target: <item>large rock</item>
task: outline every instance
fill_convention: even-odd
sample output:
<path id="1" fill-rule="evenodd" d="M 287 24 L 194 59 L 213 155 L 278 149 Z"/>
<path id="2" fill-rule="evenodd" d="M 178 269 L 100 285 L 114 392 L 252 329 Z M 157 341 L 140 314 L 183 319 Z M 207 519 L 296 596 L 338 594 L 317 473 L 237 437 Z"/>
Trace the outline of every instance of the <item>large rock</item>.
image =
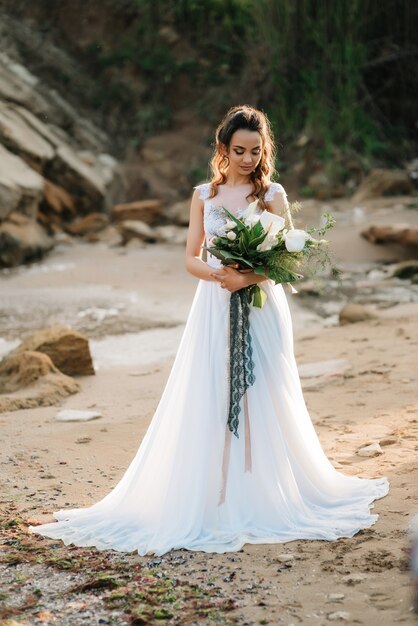
<path id="1" fill-rule="evenodd" d="M 53 160 L 48 166 L 46 170 L 46 176 L 55 183 L 71 191 L 72 195 L 78 198 L 78 202 L 86 212 L 94 210 L 98 211 L 103 208 L 106 187 L 103 180 L 94 168 L 88 165 L 68 146 L 61 145 L 57 148 L 55 156 Z"/>
<path id="2" fill-rule="evenodd" d="M 4 100 L 17 103 L 37 113 L 45 113 L 49 108 L 47 101 L 42 95 L 37 92 L 37 88 L 39 84 L 39 79 L 21 65 L 13 61 L 5 53 L 0 53 L 0 97 Z"/>
<path id="3" fill-rule="evenodd" d="M 40 175 L 26 164 L 23 160 L 0 145 L 0 220 L 4 220 L 14 210 L 32 217 L 36 215 L 37 208 L 44 192 L 44 180 Z"/>
<path id="4" fill-rule="evenodd" d="M 162 209 L 161 201 L 157 199 L 148 199 L 134 202 L 115 205 L 112 209 L 113 216 L 117 221 L 130 220 L 139 220 L 151 225 L 156 224 L 161 217 Z"/>
<path id="5" fill-rule="evenodd" d="M 74 199 L 65 189 L 53 183 L 47 179 L 44 180 L 44 197 L 39 207 L 37 219 L 49 233 L 53 233 L 54 235 L 61 234 L 65 224 L 74 220 L 77 211 Z"/>
<path id="6" fill-rule="evenodd" d="M 44 179 L 44 201 L 47 206 L 51 208 L 54 212 L 63 216 L 74 216 L 76 213 L 76 206 L 73 197 L 63 188 L 53 183 L 47 179 Z"/>
<path id="7" fill-rule="evenodd" d="M 339 321 L 341 325 L 344 325 L 375 319 L 377 316 L 363 305 L 354 303 L 350 303 L 345 305 L 341 310 L 339 314 Z"/>
<path id="8" fill-rule="evenodd" d="M 388 269 L 390 275 L 402 279 L 411 279 L 418 275 L 418 260 L 407 260 L 391 265 Z"/>
<path id="9" fill-rule="evenodd" d="M 397 244 L 410 247 L 418 247 L 418 228 L 403 224 L 399 225 L 381 226 L 371 226 L 361 232 L 362 237 L 375 244 Z"/>
<path id="10" fill-rule="evenodd" d="M 190 200 L 185 200 L 172 204 L 168 209 L 165 214 L 169 221 L 181 226 L 188 226 L 190 217 Z"/>
<path id="11" fill-rule="evenodd" d="M 44 123 L 39 118 L 26 108 L 18 105 L 10 106 L 17 116 L 18 115 L 39 135 L 49 144 L 55 148 L 64 143 L 67 143 L 71 140 L 63 133 L 61 129 L 57 132 L 51 126 Z"/>
<path id="12" fill-rule="evenodd" d="M 40 330 L 25 338 L 9 355 L 19 354 L 27 350 L 41 352 L 48 355 L 56 367 L 62 372 L 70 376 L 79 375 L 89 375 L 95 373 L 91 355 L 87 338 L 80 333 L 70 328 L 64 327 L 53 327 Z"/>
<path id="13" fill-rule="evenodd" d="M 104 213 L 91 213 L 86 216 L 79 218 L 70 224 L 66 225 L 65 230 L 75 236 L 82 236 L 92 233 L 96 233 L 107 227 L 109 223 L 109 218 Z"/>
<path id="14" fill-rule="evenodd" d="M 188 229 L 183 227 L 178 226 L 171 224 L 167 225 L 163 225 L 155 227 L 155 231 L 161 241 L 166 243 L 178 245 L 185 245 L 187 241 Z"/>
<path id="15" fill-rule="evenodd" d="M 64 94 L 59 94 L 56 90 L 48 88 L 46 83 L 30 72 L 22 65 L 14 61 L 4 53 L 0 53 L 0 97 L 7 101 L 20 105 L 34 114 L 48 120 L 48 128 L 52 130 L 54 134 L 61 138 L 63 143 L 75 146 L 81 145 L 100 153 L 109 145 L 109 139 L 106 134 L 88 120 L 80 115 L 80 111 L 75 107 L 71 106 Z M 39 33 L 38 49 L 42 48 L 44 44 Z M 49 58 L 47 62 L 50 68 L 55 59 Z M 57 67 L 63 68 L 58 61 Z"/>
<path id="16" fill-rule="evenodd" d="M 387 195 L 395 195 L 408 194 L 412 193 L 414 187 L 408 172 L 404 170 L 390 169 L 374 169 L 364 178 L 353 197 L 354 202 L 363 201 L 370 198 L 374 198 Z"/>
<path id="17" fill-rule="evenodd" d="M 54 247 L 54 240 L 49 237 L 41 225 L 26 216 L 19 213 L 14 213 L 8 216 L 7 220 L 0 224 L 0 267 L 11 267 L 19 265 L 23 263 L 39 259 Z"/>
<path id="18" fill-rule="evenodd" d="M 155 243 L 160 237 L 157 232 L 146 223 L 139 220 L 125 220 L 118 223 L 117 227 L 122 237 L 122 241 L 123 245 L 131 240 L 136 238 L 146 242 Z"/>
<path id="19" fill-rule="evenodd" d="M 59 371 L 54 365 L 48 355 L 33 351 L 23 351 L 16 354 L 11 353 L 5 356 L 0 363 L 0 412 L 10 411 L 41 406 L 47 406 L 56 404 L 63 398 L 80 390 L 79 384 L 75 380 Z"/>
<path id="20" fill-rule="evenodd" d="M 54 150 L 50 143 L 48 142 L 40 135 L 11 107 L 6 104 L 0 102 L 0 139 L 6 147 L 23 158 L 31 167 L 41 173 L 45 164 L 53 158 L 54 154 Z"/>

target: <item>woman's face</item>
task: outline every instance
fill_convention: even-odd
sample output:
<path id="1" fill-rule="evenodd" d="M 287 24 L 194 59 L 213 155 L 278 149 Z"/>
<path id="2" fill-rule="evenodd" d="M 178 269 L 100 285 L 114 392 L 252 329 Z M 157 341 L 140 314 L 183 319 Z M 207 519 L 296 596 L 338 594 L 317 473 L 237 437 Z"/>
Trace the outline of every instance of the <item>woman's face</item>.
<path id="1" fill-rule="evenodd" d="M 249 175 L 257 166 L 261 159 L 262 153 L 262 140 L 260 134 L 256 131 L 252 131 L 244 129 L 239 129 L 232 134 L 228 154 L 230 160 L 229 163 L 230 170 L 236 173 Z"/>

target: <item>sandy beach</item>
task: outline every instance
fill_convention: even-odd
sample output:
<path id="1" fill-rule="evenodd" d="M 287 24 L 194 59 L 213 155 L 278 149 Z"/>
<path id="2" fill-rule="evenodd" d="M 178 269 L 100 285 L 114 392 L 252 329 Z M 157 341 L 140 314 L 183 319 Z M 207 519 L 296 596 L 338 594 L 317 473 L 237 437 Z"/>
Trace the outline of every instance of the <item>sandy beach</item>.
<path id="1" fill-rule="evenodd" d="M 323 321 L 309 302 L 290 295 L 294 322 L 296 355 L 299 366 L 334 360 L 345 366 L 320 377 L 308 374 L 302 378 L 306 401 L 322 445 L 335 467 L 346 474 L 367 477 L 387 476 L 391 484 L 389 496 L 375 502 L 374 511 L 381 516 L 375 525 L 351 538 L 334 541 L 295 541 L 280 545 L 246 545 L 237 553 L 218 555 L 177 551 L 159 558 L 152 566 L 185 581 L 191 576 L 201 588 L 215 587 L 222 598 L 234 600 L 234 606 L 214 619 L 194 617 L 194 623 L 324 625 L 330 622 L 386 626 L 417 623 L 413 611 L 408 559 L 408 524 L 418 509 L 418 415 L 416 401 L 417 380 L 418 304 L 409 301 L 378 308 L 375 319 L 345 326 Z M 3 413 L 0 418 L 2 444 L 0 450 L 3 506 L 11 506 L 27 524 L 52 520 L 51 512 L 60 508 L 89 505 L 104 496 L 121 477 L 143 438 L 166 382 L 198 280 L 185 272 L 183 246 L 151 245 L 141 248 L 110 248 L 105 244 L 60 245 L 43 262 L 3 273 L 1 280 L 2 318 L 0 332 L 0 355 L 15 347 L 23 335 L 41 326 L 68 324 L 88 335 L 97 375 L 77 378 L 82 390 L 58 405 Z M 80 610 L 51 609 L 49 617 L 37 622 L 36 611 L 19 623 L 94 624 L 109 617 L 98 600 L 94 616 Z M 357 238 L 355 252 L 346 238 L 344 251 L 338 251 L 345 262 L 363 263 L 396 256 Z M 55 416 L 61 408 L 99 410 L 104 417 L 87 423 L 56 421 Z M 43 589 L 44 602 L 53 595 L 46 582 L 47 574 L 21 562 L 25 577 L 21 597 L 33 590 L 34 577 Z M 13 594 L 13 568 L 2 566 L 3 588 L 17 607 Z M 371 458 L 358 456 L 358 448 L 379 442 L 383 453 Z M 123 611 L 115 611 L 112 624 L 147 623 L 126 621 Z M 130 563 L 150 565 L 151 557 L 130 556 Z M 337 243 L 342 232 L 332 235 Z"/>

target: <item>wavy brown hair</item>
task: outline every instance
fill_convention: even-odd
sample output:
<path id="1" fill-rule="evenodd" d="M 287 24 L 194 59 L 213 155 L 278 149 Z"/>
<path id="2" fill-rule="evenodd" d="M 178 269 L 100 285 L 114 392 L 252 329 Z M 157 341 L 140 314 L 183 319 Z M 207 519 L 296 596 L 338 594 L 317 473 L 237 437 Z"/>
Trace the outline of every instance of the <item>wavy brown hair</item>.
<path id="1" fill-rule="evenodd" d="M 269 209 L 264 202 L 264 195 L 268 188 L 275 170 L 275 158 L 276 152 L 274 138 L 270 123 L 265 113 L 249 105 L 241 105 L 230 108 L 216 129 L 214 151 L 210 163 L 212 174 L 210 198 L 216 196 L 218 192 L 218 186 L 226 182 L 229 163 L 229 158 L 221 151 L 223 143 L 229 153 L 232 135 L 238 130 L 242 129 L 259 132 L 262 140 L 262 149 L 261 158 L 256 168 L 250 175 L 250 181 L 252 185 L 252 190 L 246 197 L 254 195 L 259 199 L 262 208 Z"/>

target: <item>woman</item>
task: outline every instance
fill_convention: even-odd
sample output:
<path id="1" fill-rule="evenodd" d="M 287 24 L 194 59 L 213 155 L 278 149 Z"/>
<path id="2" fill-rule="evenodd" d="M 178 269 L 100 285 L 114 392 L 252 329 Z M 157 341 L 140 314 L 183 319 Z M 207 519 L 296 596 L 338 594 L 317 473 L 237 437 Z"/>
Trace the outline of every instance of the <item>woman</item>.
<path id="1" fill-rule="evenodd" d="M 232 107 L 217 128 L 211 182 L 197 186 L 192 197 L 186 255 L 186 269 L 200 279 L 173 366 L 156 411 L 135 457 L 121 480 L 109 494 L 90 508 L 57 511 L 54 515 L 58 522 L 29 528 L 33 532 L 78 545 L 160 555 L 177 548 L 210 552 L 238 551 L 245 543 L 277 543 L 306 538 L 331 540 L 352 536 L 361 529 L 373 525 L 379 516 L 369 513 L 373 501 L 386 495 L 389 486 L 386 478 L 364 479 L 343 475 L 334 468 L 323 452 L 305 405 L 293 352 L 292 326 L 286 299 L 281 285 L 236 267 L 222 267 L 216 258 L 209 254 L 204 262 L 200 256 L 202 243 L 221 233 L 225 222 L 222 205 L 238 216 L 252 200 L 259 199 L 257 211 L 265 209 L 286 217 L 288 227 L 292 227 L 285 190 L 280 184 L 271 182 L 274 158 L 274 144 L 268 120 L 262 112 L 250 106 Z M 231 370 L 229 309 L 233 293 L 257 281 L 269 296 L 262 310 L 250 307 L 249 318 L 251 346 L 246 346 L 252 364 L 251 385 L 240 397 L 240 414 L 234 438 L 227 422 L 230 394 Z"/>

